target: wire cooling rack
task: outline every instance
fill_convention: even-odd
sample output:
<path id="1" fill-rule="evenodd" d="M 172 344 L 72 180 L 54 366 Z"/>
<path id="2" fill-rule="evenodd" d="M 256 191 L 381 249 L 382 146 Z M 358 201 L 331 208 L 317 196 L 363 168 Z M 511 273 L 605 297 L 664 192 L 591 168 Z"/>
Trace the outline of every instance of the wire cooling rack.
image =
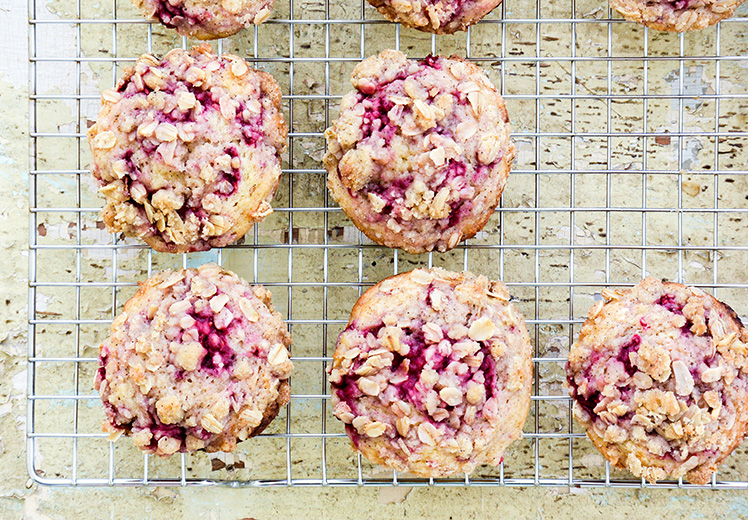
<path id="1" fill-rule="evenodd" d="M 282 86 L 290 143 L 274 213 L 236 245 L 209 253 L 169 256 L 106 233 L 98 215 L 102 203 L 91 180 L 85 132 L 98 113 L 100 91 L 114 85 L 123 68 L 144 52 L 160 53 L 194 44 L 142 19 L 127 0 L 30 0 L 31 194 L 27 451 L 29 474 L 40 484 L 67 485 L 500 485 L 693 487 L 680 481 L 649 485 L 607 465 L 574 423 L 562 379 L 565 358 L 581 322 L 603 287 L 631 286 L 647 274 L 701 286 L 748 315 L 747 185 L 748 21 L 743 14 L 697 33 L 679 35 L 654 32 L 620 19 L 599 0 L 508 0 L 470 31 L 452 36 L 430 36 L 384 21 L 365 1 L 279 0 L 272 21 L 213 44 L 218 51 L 238 53 L 275 76 Z M 379 468 L 354 454 L 339 422 L 331 414 L 325 373 L 336 338 L 360 292 L 384 277 L 422 265 L 471 270 L 504 280 L 527 319 L 535 347 L 532 404 L 523 439 L 511 446 L 500 468 L 479 468 L 473 475 L 442 480 L 418 479 Z M 334 116 L 356 62 L 389 46 L 418 58 L 430 53 L 463 55 L 483 66 L 506 99 L 519 152 L 501 206 L 482 232 L 450 253 L 413 256 L 373 245 L 360 234 L 328 197 L 320 161 L 324 148 L 322 133 Z M 164 460 L 139 453 L 126 438 L 111 443 L 99 427 L 104 414 L 92 384 L 98 345 L 138 282 L 162 268 L 200 265 L 213 260 L 272 290 L 274 305 L 285 315 L 294 338 L 292 400 L 262 436 L 240 444 L 236 454 L 182 454 Z M 748 488 L 745 450 L 739 449 L 724 463 L 708 488 Z"/>

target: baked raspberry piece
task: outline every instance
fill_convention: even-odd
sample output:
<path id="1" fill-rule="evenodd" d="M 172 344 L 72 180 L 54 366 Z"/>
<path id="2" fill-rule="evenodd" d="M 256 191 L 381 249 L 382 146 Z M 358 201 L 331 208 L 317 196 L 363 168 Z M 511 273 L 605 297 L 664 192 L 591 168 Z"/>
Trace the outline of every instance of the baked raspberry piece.
<path id="1" fill-rule="evenodd" d="M 122 432 L 131 436 L 136 446 L 146 452 L 167 456 L 177 452 L 233 450 L 238 442 L 261 433 L 290 399 L 289 376 L 293 367 L 287 348 L 292 342 L 281 315 L 273 310 L 270 292 L 261 286 L 251 286 L 236 275 L 214 264 L 206 264 L 196 269 L 162 272 L 144 282 L 137 294 L 126 303 L 123 312 L 112 323 L 110 336 L 101 345 L 95 387 L 100 393 L 107 418 L 103 424 L 105 431 Z"/>
<path id="2" fill-rule="evenodd" d="M 731 16 L 744 0 L 610 0 L 610 7 L 618 11 L 626 20 L 637 22 L 653 29 L 662 31 L 679 32 L 702 29 Z"/>
<path id="3" fill-rule="evenodd" d="M 451 34 L 457 31 L 463 31 L 480 20 L 500 4 L 502 0 L 368 0 L 384 17 L 393 22 L 401 22 L 404 26 L 427 32 L 438 34 Z"/>
<path id="4" fill-rule="evenodd" d="M 281 175 L 281 154 L 286 148 L 287 129 L 281 111 L 280 87 L 269 74 L 250 69 L 244 59 L 231 55 L 215 56 L 207 43 L 186 51 L 176 48 L 159 61 L 151 55 L 141 55 L 135 66 L 127 69 L 115 90 L 104 91 L 102 98 L 103 106 L 96 122 L 87 133 L 93 156 L 92 172 L 107 202 L 101 214 L 110 231 L 141 238 L 157 251 L 175 253 L 205 250 L 230 244 L 243 236 L 251 226 L 273 212 L 270 205 Z"/>
<path id="5" fill-rule="evenodd" d="M 532 375 L 531 347 L 523 316 L 513 307 L 503 284 L 468 272 L 458 273 L 434 268 L 416 270 L 386 279 L 367 291 L 356 303 L 348 325 L 339 337 L 330 373 L 334 415 L 343 422 L 354 447 L 370 460 L 402 472 L 408 471 L 422 477 L 444 477 L 459 472 L 471 473 L 479 464 L 500 465 L 507 445 L 520 437 L 529 407 Z"/>
<path id="6" fill-rule="evenodd" d="M 603 291 L 604 299 L 592 308 L 581 330 L 578 342 L 571 349 L 566 369 L 576 420 L 585 427 L 590 439 L 610 462 L 652 482 L 666 478 L 686 477 L 693 484 L 707 484 L 721 462 L 745 438 L 748 412 L 744 404 L 748 396 L 748 334 L 733 309 L 698 289 L 648 278 L 629 290 Z"/>
<path id="7" fill-rule="evenodd" d="M 269 18 L 274 5 L 274 0 L 132 0 L 135 7 L 139 9 L 146 18 L 162 23 L 164 26 L 175 29 L 178 34 L 189 37 L 195 37 L 203 40 L 228 37 L 253 24 L 258 25 Z"/>
<path id="8" fill-rule="evenodd" d="M 355 89 L 342 98 L 339 117 L 325 133 L 328 147 L 324 160 L 328 173 L 328 186 L 334 198 L 357 227 L 378 244 L 415 253 L 452 250 L 461 240 L 473 237 L 486 223 L 499 203 L 515 152 L 509 136 L 510 128 L 504 102 L 496 89 L 478 67 L 462 59 L 431 56 L 421 61 L 409 60 L 400 51 L 387 50 L 364 61 L 353 70 L 352 82 Z"/>

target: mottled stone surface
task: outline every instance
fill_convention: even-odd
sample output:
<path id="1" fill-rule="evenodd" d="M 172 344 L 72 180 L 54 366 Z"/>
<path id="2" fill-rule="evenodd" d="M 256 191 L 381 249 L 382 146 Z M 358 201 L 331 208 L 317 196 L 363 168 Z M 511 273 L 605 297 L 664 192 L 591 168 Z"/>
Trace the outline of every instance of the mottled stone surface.
<path id="1" fill-rule="evenodd" d="M 696 246 L 744 246 L 747 234 L 745 214 L 700 212 L 715 207 L 744 208 L 748 178 L 728 171 L 744 169 L 747 138 L 694 135 L 641 137 L 637 132 L 715 131 L 717 109 L 720 132 L 745 130 L 746 99 L 724 97 L 718 105 L 704 94 L 745 94 L 745 61 L 722 60 L 718 82 L 714 60 L 684 60 L 682 74 L 678 60 L 649 61 L 645 84 L 643 60 L 618 61 L 612 66 L 611 94 L 678 94 L 682 79 L 684 98 L 610 100 L 589 97 L 609 93 L 605 60 L 545 61 L 536 70 L 537 38 L 541 56 L 571 56 L 570 23 L 547 23 L 538 39 L 535 24 L 510 23 L 504 34 L 496 24 L 479 24 L 471 30 L 471 55 L 497 58 L 480 61 L 494 83 L 503 87 L 519 153 L 503 198 L 503 207 L 470 244 L 499 244 L 512 245 L 505 249 L 474 249 L 433 255 L 433 264 L 456 270 L 465 267 L 490 277 L 504 277 L 520 311 L 531 321 L 539 317 L 556 321 L 529 326 L 539 356 L 565 358 L 570 340 L 606 281 L 633 284 L 645 273 L 695 284 L 748 283 L 748 252 L 724 248 L 716 254 Z M 661 518 L 738 518 L 748 516 L 745 492 L 462 488 L 414 490 L 405 497 L 385 489 L 77 489 L 42 488 L 28 482 L 24 450 L 27 307 L 27 79 L 25 2 L 14 0 L 0 18 L 4 38 L 0 43 L 9 64 L 0 74 L 0 100 L 6 109 L 0 124 L 0 190 L 6 198 L 0 209 L 0 238 L 7 254 L 0 256 L 0 423 L 1 453 L 0 517 L 58 519 L 92 517 L 130 519 L 181 517 L 229 520 L 299 517 L 322 518 L 358 511 L 370 518 L 417 517 L 430 514 L 445 518 L 484 517 L 500 510 L 511 518 L 633 518 L 655 510 Z M 75 290 L 48 286 L 37 289 L 37 318 L 75 317 L 103 322 L 80 327 L 81 355 L 93 358 L 108 324 L 147 273 L 149 259 L 155 269 L 182 265 L 183 257 L 152 254 L 138 248 L 117 250 L 117 279 L 121 284 L 114 307 L 111 287 L 84 287 L 78 306 Z M 321 161 L 326 117 L 324 100 L 284 101 L 284 111 L 295 132 L 317 132 L 295 136 L 285 163 L 304 170 L 283 177 L 274 207 L 321 207 L 327 199 Z M 274 305 L 288 318 L 341 320 L 328 326 L 293 324 L 293 356 L 319 356 L 326 337 L 328 354 L 358 294 L 358 288 L 341 285 L 327 288 L 328 304 L 323 306 L 324 288 L 308 284 L 291 289 L 283 287 L 273 287 Z M 340 211 L 276 212 L 257 228 L 258 243 L 357 244 L 360 236 Z M 76 128 L 77 102 L 59 99 L 38 100 L 38 132 L 84 132 L 97 113 L 100 90 L 111 88 L 120 71 L 105 62 L 81 62 L 81 128 Z M 191 458 L 190 471 L 219 478 L 286 478 L 286 440 L 270 438 L 247 444 L 234 456 Z M 42 212 L 35 217 L 39 244 L 113 243 L 96 218 L 102 202 L 88 173 L 80 176 L 80 206 L 95 210 L 81 213 Z M 368 247 L 328 250 L 327 280 L 343 283 L 374 283 L 391 274 L 427 264 L 429 259 Z M 322 249 L 257 249 L 258 282 L 287 282 L 290 261 L 296 282 L 324 281 Z M 306 62 L 295 64 L 293 94 L 326 94 L 325 73 L 329 71 L 329 93 L 338 97 L 350 88 L 347 82 L 354 62 Z M 35 169 L 87 169 L 87 143 L 69 138 L 38 138 Z M 74 207 L 79 203 L 76 174 L 38 177 L 37 204 L 46 207 Z M 39 94 L 75 94 L 78 75 L 75 63 L 37 63 Z M 74 250 L 39 251 L 38 281 L 74 281 L 77 269 Z M 73 25 L 38 26 L 38 56 L 70 56 L 77 52 Z M 74 327 L 59 325 L 37 326 L 37 356 L 75 355 Z M 609 55 L 607 23 L 584 23 L 576 25 L 576 57 L 595 58 Z M 40 364 L 37 393 L 62 395 L 74 393 L 74 363 Z M 291 442 L 293 477 L 320 477 L 321 444 L 312 439 Z M 644 29 L 634 24 L 613 23 L 610 54 L 638 58 L 644 53 Z M 39 463 L 48 476 L 71 476 L 72 442 L 40 443 Z M 73 406 L 52 401 L 37 403 L 37 431 L 72 431 Z M 82 280 L 112 281 L 114 256 L 111 249 L 86 249 L 80 254 Z M 104 440 L 78 441 L 79 477 L 105 474 L 109 450 Z M 82 52 L 87 58 L 114 56 L 112 25 L 89 24 L 82 28 Z M 539 444 L 542 477 L 567 475 L 568 441 L 544 439 Z M 288 27 L 270 22 L 258 27 L 258 55 L 290 56 Z M 544 401 L 532 409 L 543 431 L 569 431 L 568 401 Z M 121 25 L 117 26 L 117 55 L 131 58 L 147 50 L 147 24 Z M 294 56 L 319 56 L 327 33 L 323 24 L 308 24 L 294 29 Z M 355 478 L 355 458 L 344 437 L 327 441 L 328 473 Z M 574 441 L 575 476 L 603 477 L 603 459 L 585 438 Z M 360 56 L 360 27 L 330 26 L 330 56 Z M 322 388 L 322 362 L 298 362 L 292 383 L 295 394 L 320 392 Z M 317 400 L 291 403 L 292 431 L 319 431 L 321 410 Z M 534 445 L 525 439 L 507 457 L 506 470 L 525 478 L 534 476 Z M 746 54 L 745 21 L 721 24 L 721 53 L 728 55 Z M 563 362 L 549 361 L 536 365 L 543 395 L 563 395 Z M 716 27 L 682 36 L 685 55 L 707 56 L 716 53 Z M 395 28 L 388 24 L 368 24 L 365 29 L 366 56 L 395 44 Z M 254 282 L 255 254 L 250 249 L 223 252 L 226 266 Z M 142 476 L 142 458 L 122 440 L 115 450 L 118 473 Z M 399 48 L 414 56 L 431 53 L 431 37 L 402 29 Z M 659 56 L 678 56 L 679 37 L 649 32 L 648 53 Z M 76 18 L 76 3 L 67 0 L 37 3 L 39 18 Z M 79 405 L 79 430 L 97 433 L 103 413 L 96 400 Z M 162 54 L 182 42 L 170 31 L 153 25 L 152 51 Z M 253 56 L 253 33 L 246 31 L 223 43 L 223 51 Z M 716 293 L 742 316 L 748 314 L 745 290 L 726 287 Z M 466 38 L 464 34 L 436 39 L 435 52 L 466 54 Z M 294 17 L 324 18 L 326 9 L 318 0 L 294 2 Z M 746 478 L 744 447 L 722 464 L 725 476 Z M 535 2 L 508 0 L 505 12 L 514 19 L 535 17 Z M 96 362 L 79 364 L 79 393 L 92 394 Z M 575 16 L 593 19 L 608 16 L 598 1 L 577 1 Z M 361 3 L 330 3 L 330 18 L 359 18 Z M 112 4 L 82 0 L 83 17 L 112 17 Z M 288 63 L 260 63 L 290 93 Z M 571 17 L 569 1 L 542 4 L 543 18 Z M 175 475 L 175 463 L 151 461 L 150 475 Z M 116 0 L 119 18 L 139 19 L 129 0 Z M 606 204 L 629 208 L 650 207 L 645 220 L 638 211 L 600 212 Z M 188 255 L 189 265 L 217 259 L 217 253 Z M 274 17 L 289 17 L 288 3 L 279 3 Z M 546 284 L 570 281 L 573 272 L 575 290 Z M 285 416 L 279 417 L 275 432 L 285 431 Z M 643 254 L 635 245 L 661 245 Z M 717 150 L 721 175 L 712 175 Z M 338 428 L 327 406 L 329 429 Z M 659 211 L 680 205 L 689 212 Z M 502 54 L 516 60 L 499 67 Z M 646 152 L 648 173 L 639 173 Z M 536 126 L 548 135 L 533 139 Z M 607 243 L 631 246 L 604 250 Z M 572 166 L 587 173 L 567 174 Z M 367 477 L 378 470 L 364 465 Z M 525 431 L 535 428 L 532 414 Z M 568 94 L 583 96 L 571 104 Z M 330 100 L 333 115 L 339 98 Z M 691 249 L 677 249 L 679 239 Z M 368 6 L 367 19 L 378 15 Z M 535 211 L 535 206 L 559 211 Z"/>

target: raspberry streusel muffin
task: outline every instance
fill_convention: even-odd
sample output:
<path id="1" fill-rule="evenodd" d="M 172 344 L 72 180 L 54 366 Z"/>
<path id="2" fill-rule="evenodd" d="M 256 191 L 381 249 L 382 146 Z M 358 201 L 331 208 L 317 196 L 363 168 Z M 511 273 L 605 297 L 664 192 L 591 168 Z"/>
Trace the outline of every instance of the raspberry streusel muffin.
<path id="1" fill-rule="evenodd" d="M 510 128 L 504 102 L 485 74 L 473 64 L 458 58 L 430 57 L 419 61 L 409 60 L 400 51 L 387 50 L 364 61 L 353 70 L 352 82 L 355 89 L 343 97 L 339 117 L 325 133 L 329 147 L 324 160 L 328 173 L 328 184 L 333 196 L 358 228 L 378 244 L 399 248 L 412 253 L 452 249 L 461 240 L 473 237 L 485 224 L 499 203 L 515 152 L 509 136 Z"/>
<path id="2" fill-rule="evenodd" d="M 451 34 L 459 30 L 463 31 L 480 20 L 500 4 L 502 0 L 438 0 L 434 1 L 406 0 L 369 0 L 370 4 L 374 6 L 389 21 L 402 23 L 404 26 L 437 34 Z"/>
<path id="3" fill-rule="evenodd" d="M 586 429 L 589 437 L 611 463 L 649 481 L 686 476 L 691 483 L 706 484 L 719 464 L 744 438 L 748 416 L 747 400 L 748 336 L 734 310 L 702 291 L 676 283 L 664 283 L 648 277 L 631 290 L 604 291 L 605 302 L 601 301 L 592 308 L 581 330 L 578 342 L 571 349 L 566 370 L 576 418 Z"/>
<path id="4" fill-rule="evenodd" d="M 246 27 L 253 24 L 258 25 L 268 19 L 274 6 L 274 0 L 132 0 L 135 7 L 139 9 L 147 19 L 160 22 L 167 27 L 175 29 L 177 33 L 183 36 L 194 37 L 205 40 L 231 36 Z"/>
<path id="5" fill-rule="evenodd" d="M 386 279 L 367 291 L 355 305 L 348 325 L 339 337 L 330 374 L 334 414 L 342 421 L 355 448 L 371 461 L 424 477 L 443 477 L 459 472 L 470 473 L 479 464 L 499 465 L 507 445 L 520 437 L 529 407 L 532 369 L 530 341 L 522 315 L 508 301 L 509 297 L 502 283 L 468 273 L 457 273 L 434 268 L 429 270 L 419 269 Z"/>
<path id="6" fill-rule="evenodd" d="M 722 20 L 731 16 L 744 0 L 610 0 L 610 6 L 617 11 L 627 20 L 637 22 L 656 30 L 678 32 L 701 29 L 717 23 Z"/>
<path id="7" fill-rule="evenodd" d="M 147 452 L 167 456 L 177 452 L 233 450 L 238 442 L 259 434 L 273 419 L 290 398 L 288 378 L 293 367 L 286 349 L 292 341 L 280 314 L 273 310 L 270 292 L 261 286 L 251 286 L 236 275 L 214 264 L 206 264 L 197 269 L 161 272 L 144 282 L 137 294 L 126 303 L 124 310 L 112 323 L 110 336 L 100 347 L 99 366 L 94 385 L 100 393 L 106 413 L 105 430 L 130 434 L 136 446 Z"/>
<path id="8" fill-rule="evenodd" d="M 128 68 L 116 89 L 103 92 L 103 106 L 97 120 L 88 133 L 93 156 L 93 173 L 106 200 L 102 215 L 109 230 L 141 238 L 157 251 L 168 252 L 198 251 L 228 245 L 244 235 L 252 225 L 272 212 L 270 204 L 281 174 L 280 154 L 286 147 L 287 128 L 282 116 L 280 87 L 269 74 L 249 68 L 243 59 L 232 55 L 215 56 L 207 43 L 186 51 L 177 49 L 170 52 L 160 61 L 149 55 L 142 55 L 133 68 Z"/>

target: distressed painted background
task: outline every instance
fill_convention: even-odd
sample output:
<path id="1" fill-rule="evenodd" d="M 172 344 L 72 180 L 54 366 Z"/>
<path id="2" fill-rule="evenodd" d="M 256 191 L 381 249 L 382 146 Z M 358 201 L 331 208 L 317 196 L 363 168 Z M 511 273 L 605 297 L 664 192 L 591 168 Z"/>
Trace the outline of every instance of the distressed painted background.
<path id="1" fill-rule="evenodd" d="M 25 422 L 29 142 L 28 101 L 27 5 L 22 0 L 0 1 L 0 106 L 4 107 L 0 125 L 0 245 L 6 252 L 0 259 L 0 518 L 59 519 L 98 518 L 136 519 L 187 518 L 234 520 L 245 518 L 484 518 L 636 518 L 654 514 L 667 518 L 748 518 L 748 492 L 540 488 L 508 489 L 339 488 L 225 489 L 168 488 L 86 489 L 39 487 L 27 477 L 24 436 Z M 507 211 L 502 231 L 497 216 L 475 242 L 528 244 L 528 251 L 516 250 L 499 259 L 495 249 L 471 253 L 470 268 L 490 275 L 503 260 L 505 280 L 532 283 L 536 260 L 542 268 L 541 281 L 581 279 L 603 285 L 607 278 L 631 284 L 643 273 L 701 283 L 747 283 L 745 251 L 719 253 L 720 273 L 715 273 L 715 255 L 708 251 L 661 250 L 644 255 L 635 247 L 606 255 L 580 250 L 573 257 L 560 246 L 538 254 L 535 245 L 628 243 L 711 245 L 719 224 L 719 244 L 744 244 L 746 234 L 744 215 L 731 215 L 715 225 L 710 212 L 685 214 L 685 223 L 665 211 L 643 221 L 639 213 L 623 214 L 611 225 L 602 213 L 547 212 L 539 215 L 521 208 L 616 205 L 625 206 L 712 208 L 716 197 L 725 207 L 742 207 L 748 187 L 742 176 L 712 176 L 716 150 L 712 139 L 700 136 L 684 138 L 679 154 L 675 138 L 649 139 L 648 169 L 684 168 L 681 175 L 513 175 L 503 201 Z M 593 101 L 573 107 L 562 99 L 545 98 L 542 102 L 517 98 L 508 101 L 517 136 L 519 171 L 613 168 L 620 172 L 641 167 L 643 139 L 619 137 L 605 149 L 599 139 L 548 138 L 538 141 L 526 136 L 533 130 L 562 133 L 599 131 L 609 116 L 613 132 L 641 131 L 642 101 L 614 103 L 608 116 Z M 319 214 L 289 216 L 279 211 L 259 228 L 257 241 L 275 242 L 318 243 L 325 232 L 342 242 L 358 239 L 343 215 L 332 214 L 326 230 Z M 648 106 L 649 132 L 714 130 L 717 111 L 712 100 L 685 100 L 686 121 L 677 119 L 678 105 L 669 99 Z M 597 289 L 578 289 L 570 308 L 569 289 L 535 291 L 518 285 L 513 291 L 528 318 L 538 317 L 535 296 L 542 297 L 541 317 L 583 317 Z M 720 85 L 714 84 L 714 63 L 694 61 L 684 68 L 683 89 L 694 97 L 719 91 L 746 94 L 748 71 L 741 62 L 723 64 Z M 236 470 L 246 479 L 285 470 L 272 455 L 250 447 L 235 455 L 195 458 L 195 471 L 227 478 Z M 75 237 L 96 244 L 109 244 L 112 237 L 101 230 L 95 212 L 74 221 L 64 214 L 40 214 L 36 234 L 41 243 L 67 243 Z M 677 66 L 654 64 L 648 71 L 650 84 L 644 86 L 641 63 L 633 62 L 610 72 L 615 92 L 678 93 L 681 79 Z M 312 172 L 295 183 L 283 183 L 275 205 L 324 205 L 324 176 Z M 87 151 L 66 140 L 42 139 L 37 152 L 37 167 L 64 164 L 66 168 L 87 167 Z M 38 103 L 40 132 L 76 132 L 77 105 L 53 99 Z M 543 324 L 533 328 L 542 355 L 564 356 L 575 330 L 566 325 Z M 149 260 L 157 267 L 173 264 L 172 259 L 135 250 L 122 253 L 117 264 L 120 280 L 141 280 Z M 53 96 L 73 89 L 79 72 L 53 63 L 45 65 L 36 92 Z M 608 71 L 596 61 L 577 65 L 575 92 L 602 93 L 608 89 Z M 49 207 L 70 207 L 76 179 L 41 181 L 38 201 Z M 535 92 L 535 68 L 519 62 L 508 64 L 503 74 L 507 94 Z M 81 48 L 84 56 L 109 56 L 113 53 L 111 29 L 92 26 L 82 32 Z M 320 103 L 296 103 L 293 131 L 315 133 L 324 128 L 325 114 Z M 292 167 L 314 170 L 323 150 L 321 139 L 313 137 L 295 139 Z M 69 476 L 70 458 L 58 444 L 40 448 L 37 459 L 48 476 Z M 37 311 L 52 318 L 70 312 L 70 294 L 45 288 L 38 290 Z M 113 81 L 112 67 L 93 63 L 83 66 L 81 93 L 95 95 Z M 37 393 L 69 393 L 70 367 L 63 365 L 39 372 Z M 534 26 L 519 24 L 509 29 L 507 55 L 534 53 L 537 42 Z M 70 280 L 71 257 L 56 253 L 40 259 L 38 280 Z M 256 260 L 262 279 L 285 279 L 289 260 L 286 250 L 261 254 Z M 323 70 L 310 64 L 295 67 L 295 93 L 323 93 Z M 543 52 L 569 55 L 569 26 L 548 24 L 541 35 Z M 392 272 L 393 253 L 376 249 L 365 258 L 364 281 L 374 282 Z M 719 146 L 720 169 L 746 170 L 746 142 L 736 139 Z M 109 291 L 87 295 L 77 305 L 85 315 L 104 320 L 115 311 Z M 68 56 L 76 50 L 74 28 L 70 25 L 63 39 L 45 38 L 41 29 L 38 54 Z M 301 250 L 292 257 L 297 280 L 318 280 L 321 253 Z M 746 104 L 725 101 L 719 110 L 721 131 L 746 129 Z M 313 287 L 294 290 L 295 316 L 318 316 L 322 293 Z M 71 420 L 64 404 L 37 410 L 38 428 L 59 431 Z M 143 26 L 120 30 L 116 42 L 121 56 L 145 51 Z M 555 63 L 543 69 L 542 92 L 563 92 L 557 85 L 571 79 L 570 63 Z M 76 2 L 52 0 L 38 3 L 39 18 L 74 19 Z M 567 405 L 534 411 L 545 429 L 568 429 Z M 85 277 L 112 276 L 110 256 L 88 252 L 83 258 Z M 591 27 L 578 33 L 583 52 L 604 57 L 606 35 Z M 722 41 L 735 53 L 748 51 L 747 28 L 733 24 L 723 28 Z M 289 54 L 282 26 L 263 26 L 265 53 Z M 79 446 L 80 472 L 97 473 L 105 451 L 98 445 Z M 543 449 L 540 455 L 544 471 L 564 473 L 565 443 Z M 318 466 L 313 445 L 299 446 L 293 464 L 297 475 L 313 474 Z M 472 31 L 471 52 L 490 55 L 497 41 L 489 26 Z M 641 28 L 629 26 L 617 32 L 618 52 L 640 52 Z M 541 365 L 542 392 L 562 393 L 560 364 Z M 319 392 L 319 366 L 300 366 L 296 392 Z M 366 48 L 371 53 L 392 44 L 392 28 L 384 25 L 370 28 Z M 329 258 L 329 268 L 343 279 L 357 274 L 357 254 Z M 687 39 L 688 54 L 707 55 L 714 51 L 714 30 Z M 581 470 L 598 477 L 603 467 L 601 457 L 582 445 L 577 456 Z M 419 55 L 429 51 L 430 38 L 404 30 L 400 47 Z M 518 474 L 533 470 L 531 443 L 523 441 L 513 451 Z M 322 34 L 314 27 L 296 35 L 297 55 L 312 52 Z M 341 294 L 326 306 L 330 316 L 344 319 L 357 294 Z M 355 36 L 342 30 L 332 36 L 333 53 L 357 52 Z M 64 354 L 66 330 L 38 327 L 39 337 Z M 82 355 L 94 355 L 105 326 L 83 330 Z M 223 259 L 228 266 L 251 278 L 255 264 L 232 251 Z M 329 84 L 336 94 L 346 89 L 350 65 L 332 67 Z M 724 289 L 719 294 L 745 316 L 748 312 L 744 291 Z M 344 441 L 329 447 L 331 464 L 349 465 L 352 456 Z M 154 29 L 153 49 L 159 53 L 178 43 L 167 30 Z M 294 328 L 295 345 L 318 345 L 319 330 Z M 100 205 L 88 176 L 82 176 L 81 195 L 84 208 Z M 141 460 L 120 441 L 122 471 L 137 470 Z M 95 401 L 82 414 L 84 428 L 94 431 L 101 415 Z M 84 0 L 85 17 L 112 16 L 103 3 Z M 459 37 L 444 37 L 437 51 L 465 53 Z M 465 261 L 461 253 L 436 256 L 435 264 L 459 268 Z M 299 5 L 309 18 L 324 16 L 320 1 L 310 0 Z M 297 428 L 320 413 L 302 405 L 293 416 Z M 250 54 L 247 38 L 235 37 L 224 50 Z M 577 12 L 593 18 L 602 11 L 594 2 L 577 2 Z M 81 122 L 95 118 L 98 101 L 82 103 Z M 664 35 L 649 42 L 659 50 L 678 44 L 676 38 Z M 423 263 L 423 259 L 399 255 L 400 271 Z M 287 92 L 291 80 L 282 65 L 273 71 Z M 743 452 L 726 463 L 726 471 L 742 471 Z M 334 5 L 337 16 L 356 16 L 356 6 Z M 562 3 L 555 3 L 545 16 L 569 17 Z M 118 16 L 136 19 L 138 14 L 121 1 Z M 499 64 L 486 62 L 492 81 L 500 82 Z M 83 368 L 82 386 L 90 388 L 89 368 Z M 209 254 L 192 256 L 190 263 L 215 258 Z M 122 289 L 117 306 L 125 301 L 129 288 Z M 281 307 L 289 300 L 280 288 Z"/>

